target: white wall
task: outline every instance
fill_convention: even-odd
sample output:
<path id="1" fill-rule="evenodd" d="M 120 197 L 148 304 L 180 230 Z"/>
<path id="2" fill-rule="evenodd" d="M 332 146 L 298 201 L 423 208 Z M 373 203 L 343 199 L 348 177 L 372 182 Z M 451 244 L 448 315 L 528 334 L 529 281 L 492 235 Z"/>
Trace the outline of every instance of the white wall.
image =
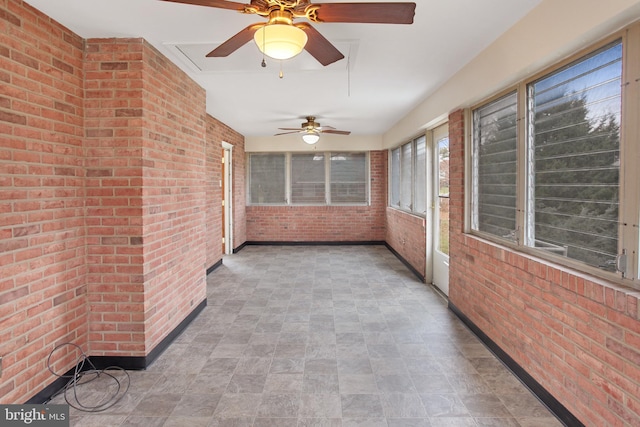
<path id="1" fill-rule="evenodd" d="M 342 135 L 322 134 L 319 142 L 313 145 L 309 145 L 303 142 L 300 134 L 291 134 L 274 137 L 245 137 L 245 152 L 258 152 L 287 151 L 296 152 L 319 151 L 369 151 L 382 150 L 382 136 L 346 136 Z"/>
<path id="2" fill-rule="evenodd" d="M 456 74 L 420 105 L 385 134 L 382 139 L 383 147 L 390 148 L 413 137 L 421 130 L 429 128 L 457 109 L 471 106 L 521 80 L 609 35 L 627 24 L 640 19 L 640 1 L 622 0 L 543 0 L 539 5 Z"/>
<path id="3" fill-rule="evenodd" d="M 460 108 L 469 107 L 494 94 L 501 91 L 601 39 L 630 23 L 640 19 L 640 0 L 543 0 L 540 4 L 464 67 L 409 114 L 382 136 L 340 136 L 324 134 L 316 145 L 312 146 L 303 143 L 299 134 L 286 135 L 275 137 L 246 137 L 246 152 L 267 151 L 343 151 L 378 150 L 390 148 L 405 142 L 446 119 L 449 113 Z"/>

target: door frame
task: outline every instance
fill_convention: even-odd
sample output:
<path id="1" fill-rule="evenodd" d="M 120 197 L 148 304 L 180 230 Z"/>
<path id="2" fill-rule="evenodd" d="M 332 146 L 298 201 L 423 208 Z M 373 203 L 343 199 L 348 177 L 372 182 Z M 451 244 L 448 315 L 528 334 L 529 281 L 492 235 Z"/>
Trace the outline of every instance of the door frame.
<path id="1" fill-rule="evenodd" d="M 438 274 L 442 272 L 443 266 L 436 266 L 435 263 L 438 262 L 436 243 L 436 234 L 438 233 L 439 219 L 436 210 L 438 207 L 436 201 L 438 195 L 437 190 L 439 187 L 439 168 L 437 167 L 439 159 L 437 150 L 439 141 L 444 134 L 448 135 L 448 121 L 443 121 L 427 130 L 427 171 L 428 181 L 426 186 L 427 192 L 427 200 L 429 204 L 429 209 L 427 209 L 426 227 L 425 227 L 427 235 L 426 242 L 426 281 L 432 284 L 445 295 L 448 295 L 448 271 L 446 275 L 446 285 L 442 289 L 436 286 L 435 282 L 439 280 Z M 448 269 L 448 258 L 447 256 L 446 267 Z"/>
<path id="2" fill-rule="evenodd" d="M 222 198 L 225 202 L 223 208 L 224 212 L 223 219 L 223 234 L 225 237 L 223 255 L 231 254 L 233 250 L 233 180 L 232 182 L 233 174 L 233 145 L 226 142 L 222 141 L 223 154 L 222 163 L 222 174 L 224 174 L 224 179 L 220 180 L 223 184 L 222 193 L 223 197 Z"/>
<path id="3" fill-rule="evenodd" d="M 433 243 L 432 233 L 435 215 L 433 200 L 434 186 L 432 181 L 434 176 L 433 143 L 433 136 L 432 129 L 428 129 L 425 134 L 426 138 L 426 179 L 425 188 L 426 194 L 425 198 L 427 205 L 425 223 L 424 229 L 426 234 L 425 238 L 426 248 L 425 252 L 426 256 L 425 270 L 425 282 L 429 284 L 433 284 L 434 269 L 433 267 L 434 241 Z"/>

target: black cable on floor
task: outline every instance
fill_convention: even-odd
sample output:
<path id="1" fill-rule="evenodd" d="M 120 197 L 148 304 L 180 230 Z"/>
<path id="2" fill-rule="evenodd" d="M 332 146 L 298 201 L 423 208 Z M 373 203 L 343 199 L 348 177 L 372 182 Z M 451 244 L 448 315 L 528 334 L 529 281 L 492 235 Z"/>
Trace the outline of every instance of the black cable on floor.
<path id="1" fill-rule="evenodd" d="M 63 388 L 54 397 L 64 392 L 65 400 L 69 406 L 81 411 L 88 412 L 100 412 L 109 409 L 119 402 L 126 394 L 130 385 L 130 376 L 123 368 L 112 366 L 99 370 L 97 369 L 78 345 L 71 343 L 63 343 L 52 350 L 47 359 L 47 367 L 52 374 L 60 378 L 68 378 L 69 380 Z M 61 348 L 66 346 L 75 347 L 80 353 L 73 374 L 63 375 L 57 373 L 52 369 L 51 360 L 53 354 Z M 101 378 L 107 378 L 109 383 L 105 392 L 105 396 L 96 404 L 83 403 L 80 399 L 80 386 L 90 383 Z M 117 378 L 116 372 L 124 373 L 124 378 Z M 123 387 L 123 380 L 126 379 L 126 387 Z M 88 369 L 85 369 L 85 365 L 88 365 Z M 115 386 L 114 390 L 108 390 Z"/>

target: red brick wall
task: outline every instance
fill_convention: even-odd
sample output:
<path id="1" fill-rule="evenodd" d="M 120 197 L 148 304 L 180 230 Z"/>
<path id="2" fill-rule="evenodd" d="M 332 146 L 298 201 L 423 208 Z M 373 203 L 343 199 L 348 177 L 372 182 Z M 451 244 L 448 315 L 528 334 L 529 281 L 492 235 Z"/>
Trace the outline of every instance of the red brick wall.
<path id="1" fill-rule="evenodd" d="M 352 241 L 383 241 L 385 237 L 385 217 L 387 173 L 387 151 L 370 152 L 371 170 L 371 206 L 246 206 L 247 241 L 260 242 L 329 242 Z"/>
<path id="2" fill-rule="evenodd" d="M 142 39 L 93 39 L 87 41 L 86 70 L 86 90 L 87 187 L 89 267 L 90 331 L 91 355 L 146 355 L 205 298 L 206 243 L 205 194 L 206 185 L 205 156 L 205 91 Z"/>
<path id="3" fill-rule="evenodd" d="M 426 273 L 426 240 L 425 219 L 393 208 L 388 207 L 386 210 L 386 228 L 385 241 L 390 246 L 407 262 L 419 273 L 424 277 Z"/>
<path id="4" fill-rule="evenodd" d="M 38 392 L 53 379 L 46 367 L 47 355 L 57 344 L 70 341 L 82 346 L 87 344 L 86 261 L 84 211 L 83 124 L 83 40 L 20 1 L 0 0 L 0 296 L 0 352 L 3 368 L 0 384 L 0 403 L 21 403 Z M 71 366 L 73 354 L 67 354 L 66 349 L 56 354 L 56 368 L 65 371 Z"/>
<path id="5" fill-rule="evenodd" d="M 145 354 L 149 353 L 201 303 L 206 299 L 206 149 L 206 92 L 177 67 L 146 42 L 142 42 L 143 90 L 143 146 L 141 163 L 143 174 L 143 195 L 142 206 L 144 265 L 144 305 L 137 314 L 144 313 Z"/>
<path id="6" fill-rule="evenodd" d="M 244 208 L 245 204 L 244 175 L 244 137 L 215 118 L 207 115 L 207 193 L 206 197 L 207 211 L 206 237 L 207 249 L 207 269 L 222 259 L 222 209 L 221 205 L 222 191 L 220 184 L 222 177 L 222 141 L 232 145 L 232 170 L 234 174 L 232 185 L 234 194 L 232 202 L 233 209 L 234 239 L 234 248 L 245 242 Z"/>
<path id="7" fill-rule="evenodd" d="M 248 229 L 248 217 L 246 203 L 246 158 L 244 137 L 240 137 L 236 134 L 231 129 L 227 128 L 224 133 L 225 141 L 234 145 L 233 154 L 233 181 L 232 185 L 233 197 L 233 248 L 236 249 L 247 241 Z"/>
<path id="8" fill-rule="evenodd" d="M 221 260 L 223 254 L 221 241 L 222 239 L 222 209 L 221 205 L 222 195 L 222 189 L 220 185 L 222 178 L 222 148 L 218 134 L 218 121 L 207 114 L 206 123 L 206 184 L 206 263 L 206 268 L 211 267 Z"/>
<path id="9" fill-rule="evenodd" d="M 205 206 L 207 183 L 205 91 L 143 40 L 84 40 L 19 0 L 0 0 L 0 139 L 0 269 L 0 353 L 3 357 L 3 372 L 0 381 L 0 403 L 24 403 L 55 379 L 46 367 L 47 356 L 55 346 L 68 341 L 79 345 L 90 355 L 147 356 L 205 297 L 207 211 Z M 64 349 L 54 356 L 56 372 L 65 372 L 76 364 L 77 353 Z"/>
<path id="10" fill-rule="evenodd" d="M 640 426 L 640 308 L 638 301 L 639 293 L 535 258 L 463 233 L 464 221 L 464 115 L 459 111 L 449 116 L 451 162 L 450 301 L 458 308 L 569 410 L 587 426 Z"/>
<path id="11" fill-rule="evenodd" d="M 96 355 L 132 351 L 137 355 L 144 355 L 144 316 L 143 203 L 142 151 L 143 147 L 143 56 L 141 40 L 108 40 L 90 40 L 86 46 L 85 69 L 85 124 L 87 243 L 88 282 L 90 341 L 88 351 Z"/>

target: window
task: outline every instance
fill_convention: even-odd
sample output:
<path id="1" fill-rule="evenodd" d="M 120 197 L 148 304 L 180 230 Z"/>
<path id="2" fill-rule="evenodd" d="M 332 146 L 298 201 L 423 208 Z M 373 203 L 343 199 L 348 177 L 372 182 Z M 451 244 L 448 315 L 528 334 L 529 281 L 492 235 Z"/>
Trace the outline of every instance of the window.
<path id="1" fill-rule="evenodd" d="M 412 199 L 413 175 L 412 171 L 413 167 L 413 143 L 402 145 L 401 152 L 401 177 L 400 186 L 401 190 L 400 195 L 400 208 L 405 210 L 412 211 Z"/>
<path id="2" fill-rule="evenodd" d="M 291 204 L 326 204 L 325 192 L 325 158 L 323 153 L 312 154 L 292 154 L 291 159 Z"/>
<path id="3" fill-rule="evenodd" d="M 401 150 L 399 146 L 391 151 L 391 164 L 390 166 L 391 170 L 390 177 L 391 175 L 390 190 L 390 206 L 400 208 L 400 184 L 401 180 L 400 169 L 400 152 Z"/>
<path id="4" fill-rule="evenodd" d="M 426 136 L 422 136 L 412 141 L 390 151 L 390 166 L 391 170 L 390 177 L 389 191 L 390 205 L 403 210 L 422 215 L 426 215 L 426 189 L 427 163 L 426 140 Z"/>
<path id="5" fill-rule="evenodd" d="M 249 159 L 249 199 L 251 204 L 280 204 L 285 202 L 285 177 L 286 173 L 285 166 L 285 154 L 252 154 Z"/>
<path id="6" fill-rule="evenodd" d="M 446 136 L 436 141 L 437 155 L 437 176 L 438 174 L 437 183 L 437 210 L 438 208 L 437 217 L 439 234 L 438 239 L 437 249 L 441 254 L 449 255 L 449 235 L 450 213 L 450 159 L 449 138 Z"/>
<path id="7" fill-rule="evenodd" d="M 473 135 L 472 144 L 473 159 L 472 208 L 472 229 L 510 240 L 516 239 L 516 213 L 517 115 L 517 95 L 515 92 L 473 111 Z"/>
<path id="8" fill-rule="evenodd" d="M 529 121 L 528 143 L 530 171 L 528 177 L 528 205 L 527 245 L 553 251 L 596 267 L 614 271 L 618 247 L 619 190 L 620 164 L 620 131 L 622 59 L 622 44 L 618 42 L 557 72 L 528 85 Z"/>
<path id="9" fill-rule="evenodd" d="M 333 153 L 331 156 L 331 163 L 330 168 L 331 172 L 330 187 L 331 203 L 335 204 L 342 203 L 367 203 L 367 170 L 366 153 Z"/>
<path id="10" fill-rule="evenodd" d="M 325 153 L 248 153 L 248 204 L 253 205 L 275 204 L 280 205 L 365 205 L 369 203 L 369 155 L 365 152 Z"/>
<path id="11" fill-rule="evenodd" d="M 427 204 L 426 199 L 427 165 L 427 154 L 426 137 L 420 137 L 415 142 L 415 152 L 414 175 L 415 177 L 413 186 L 414 188 L 414 198 L 413 209 L 415 213 L 426 215 L 426 208 Z"/>
<path id="12" fill-rule="evenodd" d="M 631 155 L 626 158 L 620 155 L 625 146 L 621 138 L 621 129 L 637 136 L 635 125 L 636 112 L 627 112 L 633 122 L 624 127 L 622 93 L 626 86 L 623 81 L 623 42 L 618 40 L 540 78 L 519 85 L 516 91 L 474 109 L 471 148 L 471 230 L 528 248 L 546 256 L 563 257 L 570 266 L 586 266 L 593 271 L 615 272 L 624 268 L 616 262 L 625 245 L 634 248 L 638 246 L 638 230 L 626 231 L 626 222 L 638 221 L 637 195 L 627 193 L 625 212 L 620 190 L 623 173 L 633 189 L 639 173 Z M 637 153 L 633 138 L 628 138 L 626 148 L 629 153 Z M 620 221 L 625 216 L 637 219 Z"/>

